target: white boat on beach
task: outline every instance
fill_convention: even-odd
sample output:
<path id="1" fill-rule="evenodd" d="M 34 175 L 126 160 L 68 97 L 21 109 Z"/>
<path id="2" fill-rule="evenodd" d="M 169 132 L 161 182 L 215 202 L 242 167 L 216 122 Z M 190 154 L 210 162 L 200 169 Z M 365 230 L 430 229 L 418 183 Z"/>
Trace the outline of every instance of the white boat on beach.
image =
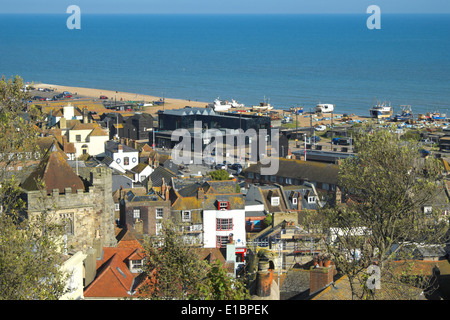
<path id="1" fill-rule="evenodd" d="M 372 118 L 381 119 L 386 118 L 390 118 L 392 115 L 392 109 L 391 105 L 385 102 L 382 103 L 378 102 L 375 106 L 370 109 L 369 108 L 370 115 Z"/>
<path id="2" fill-rule="evenodd" d="M 225 112 L 229 110 L 232 106 L 229 102 L 228 100 L 221 100 L 218 98 L 214 100 L 215 101 L 207 106 L 214 109 L 214 111 L 220 111 Z"/>
<path id="3" fill-rule="evenodd" d="M 272 110 L 274 108 L 270 104 L 265 102 L 261 102 L 260 105 L 254 106 L 252 106 L 252 111 L 259 112 L 263 112 Z"/>
<path id="4" fill-rule="evenodd" d="M 243 108 L 244 106 L 244 104 L 239 103 L 233 99 L 232 99 L 230 104 L 232 108 Z"/>
<path id="5" fill-rule="evenodd" d="M 315 110 L 316 112 L 321 113 L 330 113 L 334 111 L 334 104 L 324 104 L 320 103 L 316 105 Z"/>
<path id="6" fill-rule="evenodd" d="M 208 107 L 213 108 L 215 112 L 216 111 L 224 112 L 229 111 L 230 108 L 239 108 L 244 107 L 244 104 L 241 104 L 236 101 L 237 100 L 232 99 L 231 102 L 227 100 L 222 100 L 218 98 L 214 100 L 214 102 L 209 104 Z"/>

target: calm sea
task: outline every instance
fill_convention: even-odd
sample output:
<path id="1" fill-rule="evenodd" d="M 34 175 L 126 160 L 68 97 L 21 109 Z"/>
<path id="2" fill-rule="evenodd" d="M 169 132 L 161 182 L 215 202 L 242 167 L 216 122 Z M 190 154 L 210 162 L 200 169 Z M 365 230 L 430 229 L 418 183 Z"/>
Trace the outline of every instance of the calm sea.
<path id="1" fill-rule="evenodd" d="M 450 108 L 450 15 L 381 15 L 381 30 L 369 30 L 366 25 L 367 15 L 81 15 L 81 30 L 70 30 L 65 26 L 69 14 L 65 15 L 0 15 L 0 74 L 8 76 L 19 74 L 27 81 L 98 88 L 209 102 L 218 97 L 222 99 L 235 99 L 249 106 L 257 104 L 265 99 L 276 107 L 285 108 L 299 105 L 308 110 L 320 102 L 336 104 L 336 112 L 368 115 L 368 109 L 378 100 L 391 102 L 397 112 L 400 105 L 411 105 L 414 112 L 438 111 L 445 112 Z"/>

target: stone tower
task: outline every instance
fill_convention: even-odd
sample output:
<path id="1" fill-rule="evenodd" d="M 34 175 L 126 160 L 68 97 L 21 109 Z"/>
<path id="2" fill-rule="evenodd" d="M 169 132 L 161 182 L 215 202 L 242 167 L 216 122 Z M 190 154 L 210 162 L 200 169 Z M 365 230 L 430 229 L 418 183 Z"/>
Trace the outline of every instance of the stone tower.
<path id="1" fill-rule="evenodd" d="M 83 168 L 83 176 L 76 175 L 73 169 L 68 165 L 66 159 L 59 150 L 51 147 L 37 168 L 22 184 L 26 198 L 28 217 L 43 212 L 47 212 L 55 222 L 65 225 L 65 244 L 68 252 L 75 252 L 79 250 L 85 252 L 91 248 L 105 246 L 113 247 L 117 245 L 115 237 L 114 203 L 112 195 L 112 170 L 106 167 L 88 168 Z M 44 181 L 46 189 L 42 189 L 36 181 Z"/>

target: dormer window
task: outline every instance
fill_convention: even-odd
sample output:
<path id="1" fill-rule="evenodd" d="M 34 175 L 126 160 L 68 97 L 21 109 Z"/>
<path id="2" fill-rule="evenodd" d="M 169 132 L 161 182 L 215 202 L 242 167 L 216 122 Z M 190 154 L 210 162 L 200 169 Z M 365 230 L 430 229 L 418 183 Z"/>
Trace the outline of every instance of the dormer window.
<path id="1" fill-rule="evenodd" d="M 139 259 L 141 260 L 129 260 L 130 264 L 129 266 L 130 272 L 134 273 L 138 273 L 142 272 L 143 264 L 144 263 L 143 259 Z"/>
<path id="2" fill-rule="evenodd" d="M 185 210 L 183 211 L 182 212 L 182 222 L 187 222 L 191 221 L 191 211 Z"/>
<path id="3" fill-rule="evenodd" d="M 293 197 L 292 199 L 292 203 L 293 205 L 297 205 L 298 201 L 296 197 Z"/>
<path id="4" fill-rule="evenodd" d="M 278 197 L 271 197 L 271 205 L 274 206 L 279 206 L 280 202 L 280 198 Z"/>
<path id="5" fill-rule="evenodd" d="M 314 196 L 309 196 L 308 199 L 308 203 L 311 204 L 315 203 L 316 201 L 316 197 Z"/>
<path id="6" fill-rule="evenodd" d="M 218 204 L 218 209 L 221 210 L 229 210 L 229 202 L 227 201 L 219 201 Z"/>

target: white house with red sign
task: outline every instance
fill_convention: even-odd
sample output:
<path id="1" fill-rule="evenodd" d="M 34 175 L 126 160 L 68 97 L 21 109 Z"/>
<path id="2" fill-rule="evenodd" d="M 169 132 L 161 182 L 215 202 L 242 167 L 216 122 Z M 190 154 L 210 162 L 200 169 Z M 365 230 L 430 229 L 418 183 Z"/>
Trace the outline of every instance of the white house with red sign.
<path id="1" fill-rule="evenodd" d="M 192 181 L 188 181 L 191 179 L 180 179 L 172 178 L 173 187 L 171 191 L 173 193 L 172 198 L 172 211 L 174 216 L 179 215 L 179 219 L 182 224 L 190 223 L 188 226 L 184 225 L 184 230 L 188 230 L 193 235 L 197 234 L 197 239 L 200 240 L 204 248 L 226 248 L 228 243 L 233 242 L 236 253 L 236 267 L 239 263 L 244 262 L 244 256 L 246 252 L 245 207 L 245 202 L 244 195 L 237 191 L 237 182 L 235 179 L 223 181 L 200 180 Z"/>

